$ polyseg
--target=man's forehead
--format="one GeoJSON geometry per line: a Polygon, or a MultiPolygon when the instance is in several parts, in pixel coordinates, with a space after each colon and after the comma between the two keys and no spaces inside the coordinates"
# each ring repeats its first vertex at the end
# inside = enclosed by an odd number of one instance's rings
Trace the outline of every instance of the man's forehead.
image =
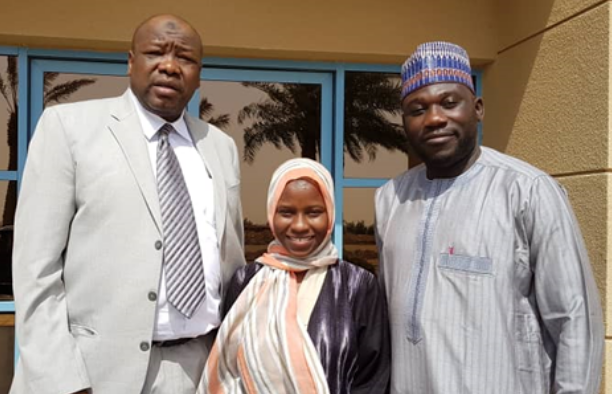
{"type": "Polygon", "coordinates": [[[177,38],[181,38],[182,41],[197,44],[201,42],[198,33],[186,22],[178,18],[171,16],[158,16],[150,19],[142,24],[136,31],[134,35],[134,42],[142,40],[148,40],[152,39],[157,40],[163,40],[169,37],[177,38]]]}
{"type": "Polygon", "coordinates": [[[149,23],[142,26],[136,33],[136,37],[140,38],[144,37],[155,36],[161,36],[165,34],[176,35],[180,35],[195,36],[195,32],[186,25],[182,24],[177,21],[173,20],[161,20],[159,21],[152,21],[149,23]]]}
{"type": "Polygon", "coordinates": [[[463,95],[473,94],[467,87],[466,88],[463,84],[454,82],[446,82],[442,83],[438,83],[430,84],[418,89],[406,96],[403,102],[405,104],[416,101],[423,98],[432,96],[437,97],[446,95],[452,93],[457,93],[463,95]]]}

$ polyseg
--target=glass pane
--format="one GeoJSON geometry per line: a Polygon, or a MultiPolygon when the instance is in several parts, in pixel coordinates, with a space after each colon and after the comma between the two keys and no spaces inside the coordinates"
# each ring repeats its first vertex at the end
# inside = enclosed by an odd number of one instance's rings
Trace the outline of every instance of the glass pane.
{"type": "Polygon", "coordinates": [[[378,262],[378,257],[374,235],[374,194],[376,189],[372,188],[344,188],[343,239],[343,259],[350,262],[363,267],[375,273],[377,272],[378,262]]]}
{"type": "Polygon", "coordinates": [[[17,119],[18,69],[18,61],[16,57],[12,56],[0,56],[0,170],[17,170],[17,128],[18,124],[17,119]]]}
{"type": "Polygon", "coordinates": [[[13,235],[13,222],[15,213],[16,201],[16,181],[0,181],[0,207],[2,207],[2,215],[0,223],[0,301],[5,300],[12,300],[12,257],[13,235]]]}
{"type": "Polygon", "coordinates": [[[124,76],[112,76],[81,74],[74,74],[50,72],[44,73],[44,107],[51,106],[61,103],[68,103],[92,99],[106,98],[119,96],[123,94],[129,85],[129,78],[124,76]]]}
{"type": "Polygon", "coordinates": [[[14,371],[14,342],[15,338],[14,333],[14,314],[0,314],[0,394],[8,394],[14,371]]]}
{"type": "Polygon", "coordinates": [[[400,108],[400,94],[401,80],[399,74],[355,72],[347,72],[345,83],[344,164],[344,176],[352,178],[392,178],[408,168],[408,160],[406,139],[403,131],[400,108]]]}
{"type": "Polygon", "coordinates": [[[200,86],[201,100],[199,117],[218,126],[235,140],[241,159],[242,199],[245,222],[245,240],[247,261],[252,261],[264,252],[272,237],[266,222],[266,202],[268,185],[273,171],[282,163],[288,159],[296,157],[309,157],[318,160],[320,144],[321,85],[305,84],[202,81],[200,86]]]}

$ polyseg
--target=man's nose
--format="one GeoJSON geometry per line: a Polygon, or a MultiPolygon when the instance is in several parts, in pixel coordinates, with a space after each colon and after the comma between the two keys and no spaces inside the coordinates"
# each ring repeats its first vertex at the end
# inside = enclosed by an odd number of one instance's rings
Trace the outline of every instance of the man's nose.
{"type": "Polygon", "coordinates": [[[424,122],[426,127],[433,128],[437,128],[446,124],[447,123],[447,119],[446,115],[441,107],[437,105],[433,105],[428,108],[425,114],[424,122]]]}
{"type": "Polygon", "coordinates": [[[176,74],[180,73],[180,69],[178,65],[178,62],[175,56],[171,54],[164,56],[160,63],[159,68],[160,71],[170,75],[176,74]]]}

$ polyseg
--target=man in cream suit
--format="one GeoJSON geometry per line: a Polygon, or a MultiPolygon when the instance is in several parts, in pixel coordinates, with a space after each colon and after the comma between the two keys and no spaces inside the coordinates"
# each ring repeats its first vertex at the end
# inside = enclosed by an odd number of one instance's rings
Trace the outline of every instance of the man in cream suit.
{"type": "Polygon", "coordinates": [[[183,110],[199,85],[202,46],[199,35],[186,21],[172,15],[159,15],[144,21],[135,31],[129,56],[130,88],[122,97],[57,106],[44,111],[31,142],[15,221],[14,278],[18,341],[21,354],[11,394],[126,393],[195,393],[220,318],[219,311],[225,286],[236,269],[244,264],[242,216],[239,189],[239,157],[234,142],[217,128],[187,115],[183,110]]]}

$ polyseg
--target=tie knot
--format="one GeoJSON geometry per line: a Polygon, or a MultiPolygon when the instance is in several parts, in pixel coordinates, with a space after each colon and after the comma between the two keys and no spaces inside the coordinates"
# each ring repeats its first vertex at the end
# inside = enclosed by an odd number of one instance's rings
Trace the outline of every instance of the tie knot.
{"type": "Polygon", "coordinates": [[[158,132],[160,136],[160,138],[167,139],[168,135],[175,131],[175,130],[171,124],[169,123],[165,123],[159,130],[158,132]]]}

